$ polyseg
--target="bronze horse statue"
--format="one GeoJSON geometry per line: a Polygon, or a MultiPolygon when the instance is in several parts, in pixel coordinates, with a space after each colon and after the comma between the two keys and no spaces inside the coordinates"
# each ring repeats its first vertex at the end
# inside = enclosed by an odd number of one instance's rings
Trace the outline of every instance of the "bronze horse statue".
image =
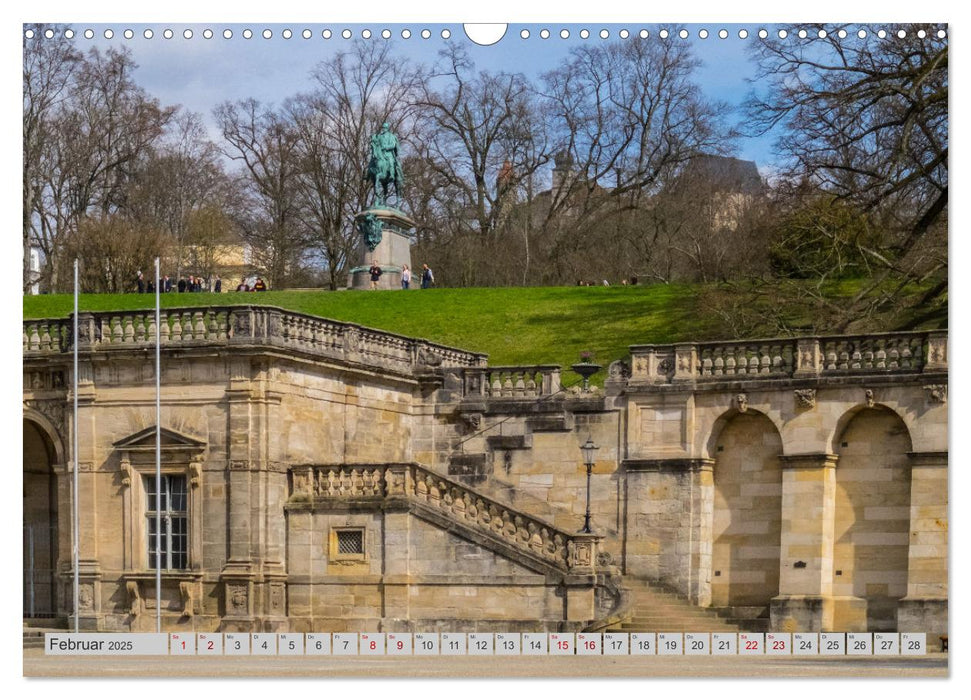
{"type": "Polygon", "coordinates": [[[389,123],[384,123],[380,132],[371,136],[371,157],[364,177],[374,188],[376,204],[380,206],[386,205],[390,186],[394,185],[395,196],[400,199],[401,188],[403,183],[403,175],[398,155],[398,142],[396,137],[390,130],[389,123]]]}

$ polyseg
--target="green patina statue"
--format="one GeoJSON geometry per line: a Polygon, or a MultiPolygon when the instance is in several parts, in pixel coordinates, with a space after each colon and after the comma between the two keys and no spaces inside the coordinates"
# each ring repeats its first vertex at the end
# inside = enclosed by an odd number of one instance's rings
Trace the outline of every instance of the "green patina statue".
{"type": "Polygon", "coordinates": [[[386,206],[389,188],[393,183],[396,197],[400,199],[401,188],[403,184],[403,175],[398,153],[398,140],[385,121],[379,133],[372,135],[371,140],[371,156],[364,179],[373,185],[375,196],[375,205],[380,206],[386,206]]]}

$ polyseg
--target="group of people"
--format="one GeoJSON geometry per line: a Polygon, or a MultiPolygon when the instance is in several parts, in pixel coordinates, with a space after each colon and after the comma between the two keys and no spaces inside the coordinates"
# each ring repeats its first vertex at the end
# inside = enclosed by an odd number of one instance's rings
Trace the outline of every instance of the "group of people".
{"type": "Polygon", "coordinates": [[[248,284],[246,278],[243,278],[235,290],[238,292],[256,292],[267,291],[267,286],[261,277],[257,276],[253,284],[252,285],[248,284]]]}
{"type": "MultiPolygon", "coordinates": [[[[375,290],[379,288],[380,277],[384,272],[376,260],[372,260],[371,266],[369,270],[370,280],[370,289],[375,290]]],[[[427,289],[434,285],[434,276],[432,271],[427,264],[423,264],[420,279],[420,285],[422,289],[427,289]]],[[[403,265],[401,273],[401,286],[403,290],[409,290],[412,279],[412,272],[408,265],[403,265]]]]}
{"type": "MultiPolygon", "coordinates": [[[[579,279],[577,281],[577,286],[610,286],[609,280],[603,279],[601,285],[597,285],[594,281],[579,279]]],[[[633,286],[638,284],[638,280],[637,276],[631,276],[628,281],[627,277],[621,281],[621,286],[633,286]]]]}
{"type": "MultiPolygon", "coordinates": [[[[180,293],[205,291],[208,286],[202,277],[191,275],[181,278],[176,283],[166,274],[159,282],[159,292],[164,293],[172,292],[174,290],[180,293]]],[[[142,272],[138,270],[134,286],[136,293],[156,293],[155,280],[146,280],[142,272]]],[[[213,282],[211,291],[215,293],[221,293],[222,289],[221,279],[218,274],[213,282]]]]}
{"type": "MultiPolygon", "coordinates": [[[[210,291],[217,294],[222,292],[222,281],[220,276],[216,275],[210,285],[203,277],[191,275],[179,279],[176,283],[166,274],[159,282],[159,292],[166,293],[176,291],[180,293],[210,291]]],[[[235,291],[267,291],[268,287],[262,277],[257,276],[251,284],[244,276],[235,291]]],[[[155,293],[155,280],[147,280],[141,271],[137,271],[134,288],[137,293],[155,293]]]]}

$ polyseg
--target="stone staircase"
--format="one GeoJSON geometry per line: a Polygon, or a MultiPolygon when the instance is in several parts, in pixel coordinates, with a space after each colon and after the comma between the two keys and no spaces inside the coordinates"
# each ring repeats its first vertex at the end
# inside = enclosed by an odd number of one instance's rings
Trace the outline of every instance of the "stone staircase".
{"type": "Polygon", "coordinates": [[[68,630],[66,620],[53,618],[51,619],[25,619],[23,625],[23,649],[44,648],[45,633],[50,632],[63,632],[68,630]]]}
{"type": "Polygon", "coordinates": [[[694,605],[683,595],[671,591],[658,584],[638,579],[626,578],[623,584],[630,590],[631,602],[631,616],[622,623],[608,627],[606,631],[627,632],[719,632],[764,631],[768,628],[769,619],[755,618],[722,617],[721,611],[694,605]]]}

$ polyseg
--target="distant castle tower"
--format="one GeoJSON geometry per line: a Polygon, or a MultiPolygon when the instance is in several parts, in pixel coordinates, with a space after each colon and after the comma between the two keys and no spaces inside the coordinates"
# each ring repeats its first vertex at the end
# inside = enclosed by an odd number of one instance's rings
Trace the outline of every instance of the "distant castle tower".
{"type": "Polygon", "coordinates": [[[555,199],[562,188],[569,187],[569,179],[573,172],[574,161],[570,153],[564,150],[556,154],[554,158],[554,168],[552,172],[552,192],[555,199]]]}

